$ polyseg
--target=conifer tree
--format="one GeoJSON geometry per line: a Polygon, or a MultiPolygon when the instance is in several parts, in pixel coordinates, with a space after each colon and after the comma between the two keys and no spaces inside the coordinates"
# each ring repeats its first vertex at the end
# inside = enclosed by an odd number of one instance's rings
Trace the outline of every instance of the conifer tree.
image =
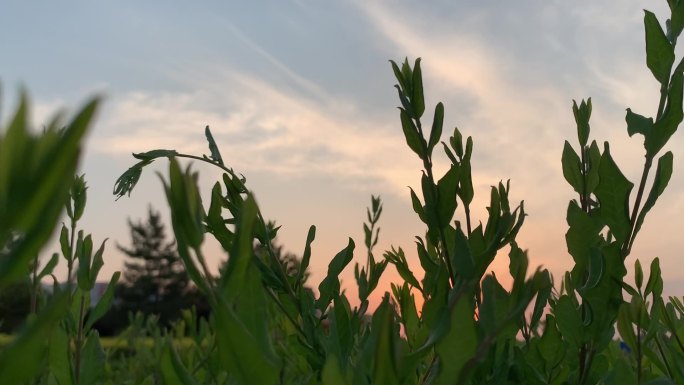
{"type": "Polygon", "coordinates": [[[176,319],[180,314],[180,309],[190,305],[188,296],[189,286],[189,281],[181,260],[178,256],[174,241],[167,241],[164,226],[159,212],[155,212],[150,206],[147,221],[134,223],[129,220],[131,235],[131,247],[125,247],[117,244],[118,249],[127,255],[128,259],[125,263],[123,281],[118,290],[118,296],[122,310],[135,312],[140,311],[146,314],[157,314],[163,323],[176,319]]]}

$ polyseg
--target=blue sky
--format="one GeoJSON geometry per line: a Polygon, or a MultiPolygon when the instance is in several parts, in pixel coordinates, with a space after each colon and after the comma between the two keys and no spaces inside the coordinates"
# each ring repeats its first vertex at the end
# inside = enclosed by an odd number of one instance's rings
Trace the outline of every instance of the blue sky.
{"type": "MultiPolygon", "coordinates": [[[[352,237],[357,242],[356,260],[363,262],[362,223],[371,194],[381,195],[385,203],[378,257],[391,245],[403,247],[414,261],[413,237],[424,230],[412,213],[407,186],[418,186],[421,164],[406,147],[399,124],[395,84],[388,60],[422,57],[428,107],[442,100],[446,106],[445,133],[455,126],[474,138],[475,213],[483,220],[489,186],[510,178],[513,201],[524,200],[529,215],[518,241],[529,250],[533,265],[544,264],[558,276],[573,263],[564,245],[566,201],[574,197],[562,177],[560,159],[564,139],[575,140],[571,100],[593,97],[592,134],[599,143],[610,139],[613,153],[624,172],[634,182],[642,168],[642,140],[627,138],[624,121],[625,108],[647,115],[656,110],[658,86],[646,67],[643,40],[643,7],[653,10],[663,21],[666,1],[594,1],[526,0],[513,3],[462,1],[297,1],[233,2],[127,1],[117,2],[70,1],[37,5],[18,1],[5,1],[0,17],[0,65],[5,119],[21,86],[28,88],[34,103],[34,124],[39,127],[57,108],[74,108],[92,94],[104,95],[104,103],[88,140],[82,167],[89,184],[89,202],[83,226],[99,240],[109,237],[105,276],[122,267],[122,257],[114,244],[129,245],[127,219],[145,219],[148,204],[168,215],[159,181],[151,170],[146,172],[133,195],[115,202],[111,192],[115,179],[134,162],[131,153],[167,147],[190,153],[207,153],[202,129],[209,124],[228,164],[245,175],[266,216],[283,225],[279,239],[288,250],[301,254],[309,224],[318,225],[313,260],[313,282],[319,282],[331,257],[352,237]]],[[[684,275],[678,267],[682,246],[680,231],[684,206],[683,137],[678,133],[668,146],[675,154],[675,170],[670,186],[646,222],[629,260],[639,257],[647,266],[653,256],[660,256],[668,294],[682,293],[684,275]]],[[[198,164],[205,194],[219,174],[198,164]]],[[[225,257],[214,244],[206,246],[215,263],[225,257]]],[[[504,255],[493,269],[506,276],[507,259],[504,255]]],[[[155,169],[165,174],[167,165],[159,161],[155,169]]],[[[350,267],[343,282],[354,282],[350,267]]],[[[443,157],[437,164],[442,171],[447,164],[443,157]]],[[[387,280],[397,278],[392,268],[387,280]]]]}

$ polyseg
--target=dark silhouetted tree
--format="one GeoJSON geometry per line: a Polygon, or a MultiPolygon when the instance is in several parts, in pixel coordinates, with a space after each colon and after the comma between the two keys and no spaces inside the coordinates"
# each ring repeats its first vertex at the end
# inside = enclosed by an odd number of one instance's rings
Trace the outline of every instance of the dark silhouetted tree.
{"type": "Polygon", "coordinates": [[[124,264],[123,281],[117,288],[115,310],[126,317],[129,312],[141,312],[146,315],[157,314],[161,323],[167,325],[172,321],[179,318],[182,309],[192,306],[197,298],[191,285],[181,260],[177,254],[175,242],[166,240],[165,228],[159,213],[154,211],[150,206],[147,221],[135,223],[129,220],[131,235],[131,247],[125,247],[117,244],[118,249],[127,255],[127,259],[124,264]]]}

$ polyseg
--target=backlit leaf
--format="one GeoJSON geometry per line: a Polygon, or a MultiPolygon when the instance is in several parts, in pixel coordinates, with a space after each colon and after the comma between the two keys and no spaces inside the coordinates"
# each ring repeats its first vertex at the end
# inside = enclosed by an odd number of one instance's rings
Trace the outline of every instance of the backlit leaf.
{"type": "Polygon", "coordinates": [[[655,15],[649,11],[645,11],[644,20],[646,40],[647,65],[659,83],[664,84],[668,83],[672,66],[675,59],[674,50],[663,31],[661,26],[655,15]]]}

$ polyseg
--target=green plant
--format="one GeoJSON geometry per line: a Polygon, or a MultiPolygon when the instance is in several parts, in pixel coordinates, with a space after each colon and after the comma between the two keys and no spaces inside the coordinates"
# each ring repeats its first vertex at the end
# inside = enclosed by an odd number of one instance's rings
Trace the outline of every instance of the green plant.
{"type": "Polygon", "coordinates": [[[208,126],[205,131],[210,155],[197,156],[163,148],[133,155],[139,160],[117,180],[113,193],[119,197],[131,193],[146,166],[160,158],[169,158],[169,176],[162,177],[178,251],[189,278],[207,298],[213,313],[207,321],[190,309],[168,329],[160,328],[156,318],[136,315],[107,356],[91,324],[107,310],[118,274],[113,277],[104,300],[88,314],[87,295],[102,265],[104,243],[94,254],[92,238],[76,227],[85,207],[86,187],[83,176],[74,177],[79,144],[96,104],[90,104],[61,132],[53,122],[43,135],[32,136],[26,128],[26,101],[22,102],[5,135],[0,132],[0,247],[0,290],[23,278],[34,286],[54,268],[54,257],[39,271],[35,257],[50,233],[35,215],[46,212],[48,229],[53,229],[65,201],[70,224],[62,228],[61,249],[69,271],[65,287],[38,308],[22,332],[0,349],[0,383],[83,384],[87,383],[168,384],[582,384],[671,384],[684,382],[684,304],[680,298],[662,299],[663,284],[658,258],[652,260],[646,285],[641,262],[635,261],[634,285],[625,282],[626,263],[645,218],[665,189],[672,174],[673,153],[659,155],[683,119],[684,59],[675,66],[674,48],[684,26],[684,2],[669,0],[671,15],[664,31],[653,13],[645,12],[647,65],[662,88],[654,119],[626,110],[627,133],[644,135],[645,163],[633,200],[633,186],[612,158],[608,142],[602,148],[590,138],[591,99],[573,104],[579,149],[565,142],[561,170],[578,197],[568,204],[566,243],[574,264],[555,288],[548,270],[530,270],[527,255],[516,240],[526,217],[523,203],[511,206],[509,182],[499,182],[489,190],[487,217],[481,223],[470,214],[474,198],[471,166],[474,142],[457,128],[443,143],[444,105],[437,103],[428,128],[420,59],[391,65],[398,83],[399,116],[406,143],[423,165],[419,192],[410,189],[412,208],[426,227],[415,243],[420,266],[409,266],[404,249],[391,247],[378,262],[374,256],[383,204],[373,195],[364,228],[365,264],[354,266],[360,304],[355,307],[342,289],[338,275],[353,261],[354,240],[333,257],[316,293],[305,284],[317,228],[310,227],[301,260],[296,268],[283,261],[273,243],[279,229],[265,220],[243,176],[226,166],[208,126]],[[198,173],[180,165],[179,158],[196,160],[223,170],[222,179],[212,187],[208,208],[199,195],[198,173]],[[227,255],[226,267],[215,278],[206,262],[202,247],[206,236],[215,237],[227,255]],[[401,277],[371,315],[368,299],[390,263],[401,277]],[[512,283],[506,288],[489,269],[495,259],[507,257],[512,283]],[[435,163],[449,162],[447,172],[437,176],[435,163]],[[48,161],[49,156],[62,156],[59,162],[48,161]],[[28,154],[29,168],[19,154],[28,154]]]}

